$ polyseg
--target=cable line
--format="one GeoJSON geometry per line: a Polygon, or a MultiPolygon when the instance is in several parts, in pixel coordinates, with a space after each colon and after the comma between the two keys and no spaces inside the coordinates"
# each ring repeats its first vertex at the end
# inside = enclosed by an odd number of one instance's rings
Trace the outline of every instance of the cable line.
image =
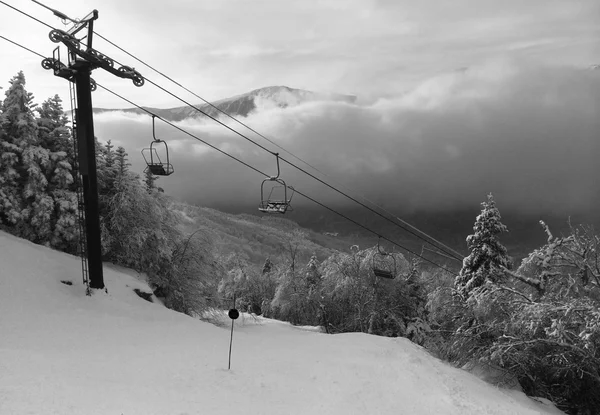
{"type": "Polygon", "coordinates": [[[144,111],[148,114],[162,121],[176,129],[193,138],[201,142],[211,148],[221,153],[242,164],[260,174],[264,176],[268,176],[267,174],[249,164],[238,158],[226,152],[202,139],[180,127],[154,113],[150,110],[146,109],[130,100],[107,88],[100,84],[97,84],[97,86],[109,92],[128,103],[144,111]]]}
{"type": "MultiPolygon", "coordinates": [[[[401,228],[407,232],[427,243],[432,245],[448,255],[453,256],[456,261],[462,262],[462,258],[454,257],[453,253],[436,246],[416,233],[400,225],[381,213],[366,205],[355,198],[340,190],[311,173],[279,155],[280,160],[295,168],[301,172],[307,175],[322,184],[361,206],[382,218],[401,228]]],[[[275,156],[275,153],[240,132],[225,124],[221,121],[198,108],[177,95],[151,80],[147,78],[144,78],[147,82],[155,86],[164,92],[168,94],[200,112],[236,134],[269,153],[275,156]]]]}
{"type": "Polygon", "coordinates": [[[175,80],[129,52],[121,47],[100,34],[94,31],[94,34],[105,41],[123,52],[129,56],[170,81],[202,101],[217,111],[241,125],[278,148],[325,176],[328,176],[316,167],[307,162],[301,158],[295,155],[274,141],[270,139],[245,123],[230,114],[181,84],[175,80]]]}
{"type": "MultiPolygon", "coordinates": [[[[193,95],[201,100],[208,105],[246,128],[257,135],[329,179],[335,181],[335,180],[317,168],[257,131],[235,117],[224,111],[165,74],[144,61],[98,33],[93,33],[99,37],[126,54],[193,95]]],[[[447,257],[462,263],[462,255],[456,251],[424,232],[373,202],[360,194],[359,197],[374,206],[375,206],[405,225],[425,236],[439,245],[438,247],[395,222],[368,207],[354,199],[344,193],[340,193],[346,197],[377,214],[383,218],[427,243],[445,252],[447,257]]],[[[202,114],[224,125],[224,124],[200,109],[166,90],[146,78],[146,80],[202,114]]],[[[280,158],[285,162],[324,184],[333,189],[333,187],[321,180],[281,157],[280,158]]],[[[352,192],[359,193],[338,182],[337,184],[352,192]]],[[[250,140],[253,144],[257,145],[266,151],[273,153],[267,149],[250,140]]],[[[236,131],[237,134],[249,140],[247,137],[236,131]]]]}
{"type": "MultiPolygon", "coordinates": [[[[408,248],[388,238],[381,235],[377,232],[349,217],[300,191],[293,189],[297,193],[316,204],[347,220],[378,237],[396,246],[451,274],[456,276],[456,273],[428,259],[408,248]]],[[[269,176],[257,168],[230,154],[209,143],[193,134],[155,114],[117,93],[97,83],[98,86],[134,106],[159,119],[169,125],[215,150],[242,164],[254,171],[264,176],[269,176]]],[[[13,44],[22,48],[38,56],[44,56],[20,44],[2,36],[2,38],[13,44]]],[[[233,129],[233,131],[240,135],[242,134],[233,129]]],[[[151,80],[149,82],[154,84],[151,80]]],[[[292,164],[286,161],[288,164],[292,164]]]]}
{"type": "Polygon", "coordinates": [[[1,0],[0,0],[0,4],[2,4],[26,16],[49,28],[54,30],[54,27],[31,15],[7,3],[1,0]]]}
{"type": "MultiPolygon", "coordinates": [[[[456,274],[450,270],[428,259],[406,247],[387,238],[381,235],[375,231],[334,209],[320,202],[295,188],[293,188],[295,192],[309,200],[362,228],[398,247],[410,253],[419,257],[435,266],[456,276],[456,274]]],[[[109,92],[132,105],[159,119],[182,132],[190,136],[223,154],[242,164],[256,172],[264,176],[269,176],[257,168],[224,151],[213,145],[201,139],[195,135],[172,123],[144,108],[134,102],[99,84],[97,86],[109,92]]]]}
{"type": "Polygon", "coordinates": [[[0,37],[1,38],[17,46],[34,54],[42,58],[43,59],[47,57],[43,55],[34,51],[33,50],[26,47],[3,36],[1,34],[0,37]]]}
{"type": "MultiPolygon", "coordinates": [[[[281,160],[324,185],[375,214],[397,226],[427,243],[432,245],[448,255],[453,256],[452,254],[441,248],[436,246],[416,233],[402,226],[351,196],[328,183],[302,168],[296,165],[283,157],[279,156],[280,160],[281,160]]],[[[146,81],[168,94],[200,112],[237,135],[243,138],[274,156],[277,154],[243,134],[202,110],[179,96],[153,81],[145,77],[146,81]]],[[[462,260],[455,256],[454,260],[462,262],[462,260]]],[[[120,64],[116,59],[115,62],[120,64]]]]}
{"type": "MultiPolygon", "coordinates": [[[[408,248],[388,238],[381,235],[377,232],[338,211],[311,197],[295,188],[293,188],[295,192],[316,204],[332,212],[380,238],[404,250],[409,253],[414,255],[439,268],[456,276],[456,273],[428,259],[408,248]]],[[[132,101],[113,91],[99,84],[96,85],[139,109],[144,111],[150,115],[154,116],[167,124],[188,135],[212,148],[264,176],[269,176],[257,168],[224,151],[200,138],[193,134],[155,114],[132,101]]]]}
{"type": "MultiPolygon", "coordinates": [[[[430,239],[429,240],[399,224],[393,220],[361,202],[349,195],[284,158],[280,157],[281,160],[319,182],[382,218],[421,240],[437,248],[446,254],[450,258],[462,263],[462,255],[416,227],[401,219],[364,197],[360,197],[389,214],[404,224],[430,239]],[[437,246],[430,241],[436,242],[439,246],[437,246]]],[[[323,173],[309,164],[248,126],[187,89],[180,84],[127,51],[101,35],[93,32],[104,40],[125,53],[199,98],[211,106],[247,128],[266,140],[314,169],[326,177],[328,176],[323,173]]],[[[148,82],[197,111],[272,155],[277,154],[214,117],[149,79],[145,78],[148,82]]],[[[53,29],[53,27],[11,6],[0,0],[0,3],[4,4],[37,21],[44,25],[53,29]]],[[[49,8],[37,1],[31,0],[44,7],[49,8]]],[[[115,60],[119,64],[121,63],[115,60]]]]}

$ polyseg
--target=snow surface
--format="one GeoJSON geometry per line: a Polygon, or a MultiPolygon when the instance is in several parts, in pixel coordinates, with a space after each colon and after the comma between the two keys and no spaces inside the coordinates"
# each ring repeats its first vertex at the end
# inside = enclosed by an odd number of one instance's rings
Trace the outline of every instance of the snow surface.
{"type": "Polygon", "coordinates": [[[132,289],[150,290],[134,271],[107,265],[104,272],[108,293],[98,292],[87,298],[81,279],[79,258],[63,254],[0,232],[0,414],[74,414],[81,415],[104,414],[179,414],[344,414],[557,414],[562,413],[549,405],[532,400],[519,392],[498,389],[465,372],[446,365],[406,339],[394,339],[358,334],[326,335],[311,327],[296,328],[286,323],[246,316],[236,321],[233,345],[232,370],[227,370],[230,327],[218,327],[166,309],[159,303],[150,303],[138,297],[132,289]],[[71,280],[73,285],[62,284],[60,280],[71,280]]]}

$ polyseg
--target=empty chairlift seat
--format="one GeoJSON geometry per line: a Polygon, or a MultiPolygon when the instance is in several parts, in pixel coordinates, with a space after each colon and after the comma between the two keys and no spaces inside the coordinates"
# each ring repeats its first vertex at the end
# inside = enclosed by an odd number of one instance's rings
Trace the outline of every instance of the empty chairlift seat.
{"type": "Polygon", "coordinates": [[[161,176],[168,176],[174,173],[174,169],[169,160],[169,151],[167,143],[163,140],[157,139],[155,135],[155,116],[152,114],[153,137],[154,139],[151,143],[149,148],[144,148],[142,151],[142,155],[147,165],[147,166],[144,172],[149,171],[152,175],[161,176]],[[160,157],[159,153],[162,154],[163,158],[160,157]]]}
{"type": "Polygon", "coordinates": [[[287,185],[283,180],[279,178],[280,172],[278,152],[275,154],[277,161],[277,175],[275,176],[265,178],[262,182],[261,187],[261,200],[258,209],[264,213],[275,213],[284,214],[289,211],[292,211],[291,201],[294,193],[293,187],[287,185]]]}
{"type": "Polygon", "coordinates": [[[372,267],[374,275],[377,277],[389,279],[394,279],[397,273],[397,269],[396,260],[393,254],[387,253],[383,251],[378,241],[377,250],[373,255],[373,260],[372,267]]]}

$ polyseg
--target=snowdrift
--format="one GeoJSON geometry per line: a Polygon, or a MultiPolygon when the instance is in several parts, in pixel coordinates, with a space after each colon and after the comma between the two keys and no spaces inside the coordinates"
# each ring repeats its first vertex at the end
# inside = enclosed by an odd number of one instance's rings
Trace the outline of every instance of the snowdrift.
{"type": "Polygon", "coordinates": [[[63,254],[0,232],[0,414],[123,415],[144,414],[274,414],[451,414],[512,414],[561,414],[555,408],[535,401],[518,392],[498,389],[463,371],[453,368],[430,356],[426,351],[405,339],[393,339],[359,334],[327,335],[308,328],[296,328],[286,323],[248,317],[236,321],[233,345],[232,370],[226,370],[230,329],[205,323],[167,309],[159,303],[150,303],[137,296],[132,289],[150,290],[134,271],[105,265],[105,277],[108,293],[98,292],[87,298],[81,279],[79,258],[63,254]],[[72,281],[71,286],[60,281],[72,281]]]}

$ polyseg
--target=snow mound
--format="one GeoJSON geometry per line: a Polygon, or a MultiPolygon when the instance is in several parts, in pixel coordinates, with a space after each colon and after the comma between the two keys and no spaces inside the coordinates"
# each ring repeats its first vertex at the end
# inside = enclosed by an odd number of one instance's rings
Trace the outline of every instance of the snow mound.
{"type": "Polygon", "coordinates": [[[0,414],[124,414],[256,414],[451,414],[556,414],[561,413],[549,405],[535,401],[518,392],[498,389],[465,372],[448,366],[406,339],[392,339],[360,334],[327,335],[315,332],[314,328],[295,328],[286,323],[249,316],[236,323],[233,341],[232,370],[227,370],[230,326],[219,327],[190,318],[138,297],[132,289],[150,290],[134,271],[107,265],[104,272],[108,293],[98,292],[87,298],[81,279],[80,259],[0,233],[0,414]]]}

